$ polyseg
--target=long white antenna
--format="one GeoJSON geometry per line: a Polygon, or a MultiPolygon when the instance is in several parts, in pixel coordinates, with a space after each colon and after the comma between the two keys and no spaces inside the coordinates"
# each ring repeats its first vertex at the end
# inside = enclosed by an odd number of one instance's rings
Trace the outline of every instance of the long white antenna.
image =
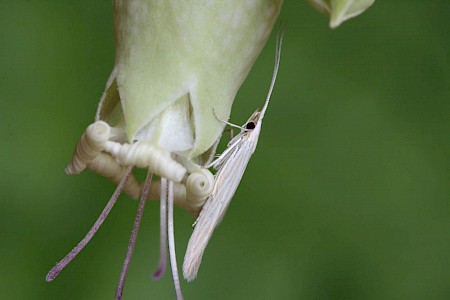
{"type": "Polygon", "coordinates": [[[267,109],[270,100],[277,76],[280,62],[281,54],[282,43],[285,31],[288,23],[286,22],[282,28],[282,22],[280,22],[278,29],[276,40],[276,46],[275,57],[274,68],[272,78],[267,96],[263,107],[260,113],[259,119],[262,120],[267,109]]]}

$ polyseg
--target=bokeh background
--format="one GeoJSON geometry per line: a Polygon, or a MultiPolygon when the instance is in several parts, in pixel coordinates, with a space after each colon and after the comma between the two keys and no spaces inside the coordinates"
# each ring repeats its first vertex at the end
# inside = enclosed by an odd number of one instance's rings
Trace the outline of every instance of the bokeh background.
{"type": "MultiPolygon", "coordinates": [[[[257,149],[225,218],[208,246],[198,278],[192,283],[182,282],[185,299],[450,299],[450,4],[447,0],[377,1],[366,13],[335,30],[327,28],[327,20],[303,1],[286,1],[280,17],[288,22],[279,76],[257,149]]],[[[88,171],[73,177],[66,176],[63,171],[82,132],[93,119],[97,103],[113,64],[114,51],[111,1],[14,0],[0,2],[0,169],[0,233],[0,278],[2,299],[113,299],[138,203],[122,196],[98,234],[72,264],[53,283],[46,283],[44,278],[49,269],[81,239],[97,218],[115,187],[110,182],[88,171]]],[[[159,260],[158,203],[150,203],[146,208],[123,299],[175,299],[169,271],[159,283],[149,279],[159,260]]],[[[240,125],[263,103],[271,77],[275,40],[274,33],[236,98],[231,121],[240,125]]],[[[186,212],[177,208],[175,225],[179,266],[183,259],[193,220],[186,212]]]]}

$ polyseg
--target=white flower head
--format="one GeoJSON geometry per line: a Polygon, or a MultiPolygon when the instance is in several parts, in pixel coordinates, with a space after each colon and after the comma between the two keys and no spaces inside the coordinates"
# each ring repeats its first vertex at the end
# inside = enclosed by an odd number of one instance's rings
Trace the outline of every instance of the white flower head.
{"type": "Polygon", "coordinates": [[[114,0],[114,10],[116,55],[114,67],[99,105],[94,123],[90,125],[80,139],[71,162],[65,171],[69,174],[77,174],[88,168],[119,185],[101,215],[84,239],[48,273],[47,280],[52,281],[62,270],[87,244],[104,221],[122,191],[134,198],[141,198],[119,283],[116,299],[121,298],[129,262],[132,255],[143,210],[147,199],[161,198],[161,254],[159,266],[153,277],[159,279],[165,268],[168,235],[170,260],[178,300],[182,298],[177,271],[173,230],[173,203],[178,204],[196,216],[213,188],[214,176],[204,166],[210,162],[214,155],[217,142],[224,127],[223,121],[228,120],[235,96],[267,40],[281,8],[282,0],[183,1],[167,0],[114,0]],[[133,167],[148,168],[148,176],[144,183],[138,183],[132,173],[133,167]],[[151,181],[156,176],[161,179],[151,181]]]}

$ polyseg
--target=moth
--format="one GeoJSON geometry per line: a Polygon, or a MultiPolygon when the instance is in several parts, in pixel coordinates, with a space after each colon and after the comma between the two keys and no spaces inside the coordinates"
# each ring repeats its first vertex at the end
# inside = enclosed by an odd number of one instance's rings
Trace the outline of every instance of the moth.
{"type": "Polygon", "coordinates": [[[225,122],[227,125],[240,128],[240,133],[229,142],[225,151],[206,168],[212,167],[217,170],[215,177],[215,181],[212,192],[207,199],[198,218],[194,224],[195,227],[189,241],[183,265],[183,275],[189,282],[196,278],[205,248],[215,229],[222,220],[231,201],[242,178],[249,161],[256,148],[261,130],[262,122],[267,109],[277,76],[280,60],[282,43],[286,25],[285,25],[282,30],[278,30],[276,45],[274,69],[270,86],[263,108],[254,112],[243,126],[239,126],[225,122]]]}

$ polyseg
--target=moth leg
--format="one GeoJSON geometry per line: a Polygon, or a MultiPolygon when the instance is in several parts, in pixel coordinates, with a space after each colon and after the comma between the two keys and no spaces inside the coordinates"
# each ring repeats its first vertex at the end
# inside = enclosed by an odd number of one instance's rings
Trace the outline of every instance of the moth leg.
{"type": "Polygon", "coordinates": [[[237,125],[224,120],[221,120],[217,115],[214,108],[213,109],[213,113],[216,119],[220,122],[224,124],[228,125],[232,127],[239,128],[240,130],[244,130],[244,127],[242,126],[237,125]]]}
{"type": "Polygon", "coordinates": [[[234,137],[234,132],[233,128],[230,128],[223,131],[229,131],[230,137],[229,136],[229,141],[231,141],[234,137]]]}

